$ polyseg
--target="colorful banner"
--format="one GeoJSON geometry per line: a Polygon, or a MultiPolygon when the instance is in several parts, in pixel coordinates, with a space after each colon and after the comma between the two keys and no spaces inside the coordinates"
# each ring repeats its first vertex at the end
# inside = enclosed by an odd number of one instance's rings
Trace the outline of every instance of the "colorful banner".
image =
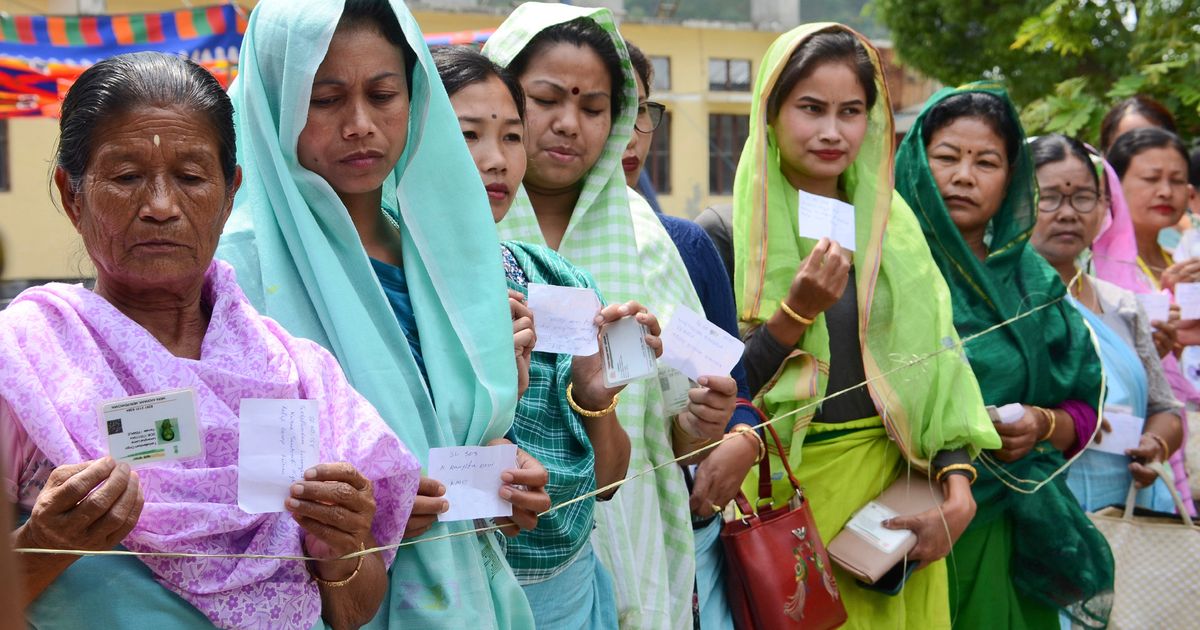
{"type": "Polygon", "coordinates": [[[199,7],[159,13],[89,16],[0,15],[0,118],[22,116],[57,116],[61,97],[81,72],[98,60],[128,52],[155,51],[184,55],[205,67],[225,86],[236,76],[238,53],[246,26],[246,10],[233,4],[199,7]]]}
{"type": "MultiPolygon", "coordinates": [[[[158,13],[92,16],[0,15],[0,118],[27,116],[57,116],[62,97],[80,74],[96,61],[119,54],[147,50],[184,55],[205,67],[226,87],[236,77],[238,53],[246,26],[247,10],[232,4],[158,13]]],[[[464,45],[481,46],[495,30],[482,30],[425,34],[429,46],[464,45]]]]}

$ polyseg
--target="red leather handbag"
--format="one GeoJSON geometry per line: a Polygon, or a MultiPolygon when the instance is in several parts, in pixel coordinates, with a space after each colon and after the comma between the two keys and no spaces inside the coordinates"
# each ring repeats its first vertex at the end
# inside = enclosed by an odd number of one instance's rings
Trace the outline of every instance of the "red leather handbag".
{"type": "MultiPolygon", "coordinates": [[[[743,516],[741,520],[724,523],[721,538],[728,567],[727,586],[728,596],[736,627],[740,630],[768,630],[794,628],[821,630],[836,628],[844,623],[847,617],[824,545],[819,535],[809,504],[785,457],[781,457],[788,478],[796,493],[787,507],[771,509],[771,474],[769,457],[764,457],[759,466],[759,500],[753,507],[741,491],[735,499],[743,516]]],[[[779,438],[771,424],[764,427],[776,445],[776,452],[784,453],[779,438]]]]}

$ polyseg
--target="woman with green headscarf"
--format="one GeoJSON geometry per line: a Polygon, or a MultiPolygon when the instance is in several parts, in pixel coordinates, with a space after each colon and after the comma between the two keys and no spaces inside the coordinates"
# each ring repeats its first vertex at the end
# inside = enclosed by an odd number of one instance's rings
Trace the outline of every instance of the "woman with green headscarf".
{"type": "MultiPolygon", "coordinates": [[[[240,76],[231,88],[239,139],[238,160],[246,176],[217,254],[234,264],[247,297],[261,310],[296,335],[316,340],[334,353],[355,388],[369,400],[425,466],[430,447],[489,444],[510,432],[517,391],[514,336],[498,242],[486,195],[419,28],[400,0],[265,0],[252,13],[239,60],[240,76]]],[[[440,481],[423,478],[406,536],[412,544],[399,548],[383,604],[369,627],[438,628],[529,628],[533,623],[528,603],[504,557],[503,544],[495,531],[474,534],[474,522],[434,522],[448,507],[440,481]]],[[[549,507],[545,469],[521,452],[517,469],[503,471],[500,496],[513,504],[513,521],[523,530],[536,526],[537,513],[549,507]]]]}
{"type": "MultiPolygon", "coordinates": [[[[527,2],[516,9],[491,37],[482,52],[517,77],[526,93],[526,143],[529,165],[520,194],[498,229],[506,239],[546,245],[594,277],[603,296],[611,302],[635,300],[667,323],[676,305],[702,311],[683,262],[651,208],[626,187],[620,163],[637,112],[636,84],[626,49],[609,10],[527,2]]],[[[621,395],[616,413],[631,439],[630,478],[612,500],[598,505],[593,540],[600,561],[612,572],[622,628],[690,628],[695,567],[688,496],[681,470],[672,460],[722,435],[735,405],[736,383],[727,375],[703,376],[685,409],[672,420],[666,413],[657,378],[630,383],[621,395]]]]}
{"type": "Polygon", "coordinates": [[[1064,454],[1079,451],[1093,436],[1102,395],[1101,364],[1088,327],[1068,301],[1057,273],[1027,244],[1036,218],[1034,169],[1015,109],[1002,88],[984,82],[938,92],[930,100],[896,153],[896,187],[918,217],[936,264],[951,288],[955,327],[968,341],[964,348],[988,406],[1020,405],[1011,416],[995,423],[1003,448],[981,456],[980,478],[973,488],[979,511],[952,554],[951,604],[959,627],[1057,628],[1059,609],[1065,609],[1079,624],[1104,625],[1113,582],[1113,559],[1105,541],[1082,512],[1066,485],[1064,454]]]}
{"type": "MultiPolygon", "coordinates": [[[[893,519],[888,526],[913,530],[919,540],[908,560],[921,564],[896,598],[863,588],[837,566],[833,571],[848,614],[848,627],[949,627],[945,555],[975,509],[970,493],[971,455],[1000,443],[989,423],[974,377],[957,352],[935,352],[957,343],[946,285],[940,281],[912,213],[892,191],[890,174],[893,121],[878,54],[867,40],[845,26],[825,23],[802,26],[778,38],[768,51],[757,75],[751,108],[751,131],[738,166],[733,213],[735,284],[741,321],[749,327],[747,372],[765,374],[756,401],[775,422],[785,453],[771,452],[773,470],[782,470],[778,457],[787,457],[806,491],[822,539],[828,544],[858,510],[914,468],[932,471],[934,479],[917,483],[940,483],[948,499],[939,509],[893,519]],[[853,206],[855,238],[847,243],[799,237],[800,204],[818,202],[813,196],[839,199],[853,206]],[[781,346],[782,354],[752,350],[756,346],[781,346]]],[[[793,492],[785,480],[774,483],[774,504],[781,508],[793,492]]],[[[746,490],[759,483],[753,469],[746,490]]]]}

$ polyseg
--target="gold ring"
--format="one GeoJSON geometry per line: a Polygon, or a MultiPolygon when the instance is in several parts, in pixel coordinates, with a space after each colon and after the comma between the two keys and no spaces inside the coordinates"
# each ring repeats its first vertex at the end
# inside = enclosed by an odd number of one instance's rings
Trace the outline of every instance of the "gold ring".
{"type": "Polygon", "coordinates": [[[714,514],[719,513],[723,511],[723,510],[722,506],[716,504],[712,504],[712,508],[714,509],[714,514]]]}

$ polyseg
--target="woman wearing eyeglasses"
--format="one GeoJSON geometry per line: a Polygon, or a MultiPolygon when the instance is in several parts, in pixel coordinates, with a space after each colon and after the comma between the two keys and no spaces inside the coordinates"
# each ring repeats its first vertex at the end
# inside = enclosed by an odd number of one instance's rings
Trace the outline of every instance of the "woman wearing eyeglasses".
{"type": "Polygon", "coordinates": [[[1089,448],[1071,466],[1067,483],[1085,511],[1124,502],[1131,476],[1143,490],[1138,497],[1139,505],[1162,511],[1174,511],[1173,502],[1163,481],[1145,463],[1166,461],[1182,442],[1181,403],[1177,401],[1165,376],[1148,318],[1133,293],[1106,281],[1080,273],[1076,260],[1103,229],[1112,229],[1113,221],[1104,226],[1107,213],[1101,193],[1100,179],[1085,147],[1079,141],[1056,133],[1033,141],[1031,147],[1039,189],[1037,222],[1030,243],[1053,266],[1069,289],[1072,303],[1090,325],[1098,341],[1107,389],[1100,442],[1112,431],[1112,424],[1130,416],[1145,420],[1139,445],[1122,455],[1089,448]]]}

